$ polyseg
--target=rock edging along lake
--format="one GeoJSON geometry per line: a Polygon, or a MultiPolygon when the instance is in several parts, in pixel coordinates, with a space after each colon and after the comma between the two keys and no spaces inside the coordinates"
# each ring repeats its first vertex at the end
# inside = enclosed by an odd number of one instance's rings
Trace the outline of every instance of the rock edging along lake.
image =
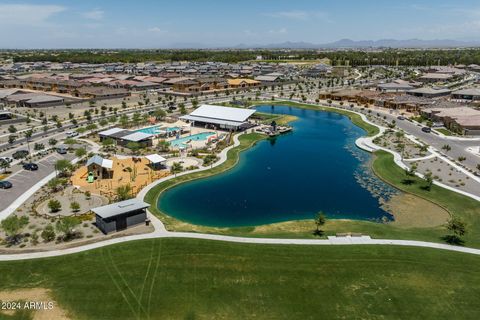
{"type": "Polygon", "coordinates": [[[370,169],[371,155],[355,146],[354,141],[365,134],[364,130],[353,124],[348,117],[332,112],[302,109],[293,107],[263,105],[256,108],[259,112],[293,115],[299,119],[292,124],[295,129],[291,133],[278,137],[260,141],[256,145],[240,154],[240,160],[234,168],[223,173],[206,178],[183,183],[165,191],[160,197],[157,205],[160,210],[177,219],[200,225],[223,227],[251,226],[286,221],[313,218],[317,212],[322,211],[331,219],[348,219],[380,221],[393,219],[392,215],[382,209],[381,205],[398,191],[376,177],[370,169]]]}

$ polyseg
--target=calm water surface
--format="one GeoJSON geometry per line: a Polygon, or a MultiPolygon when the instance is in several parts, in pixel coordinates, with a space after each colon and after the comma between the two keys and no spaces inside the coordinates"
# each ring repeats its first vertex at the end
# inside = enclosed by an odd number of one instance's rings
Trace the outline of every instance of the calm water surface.
{"type": "Polygon", "coordinates": [[[299,118],[293,125],[294,129],[292,133],[260,142],[252,148],[242,153],[238,165],[233,169],[219,175],[182,184],[166,191],[160,198],[158,204],[159,209],[176,218],[196,224],[221,227],[230,226],[250,226],[292,220],[311,218],[319,211],[324,211],[329,218],[345,218],[363,220],[379,220],[383,218],[392,219],[392,216],[380,207],[380,199],[388,199],[396,191],[375,177],[369,168],[370,154],[355,147],[354,143],[357,138],[365,134],[363,130],[353,124],[347,117],[333,113],[301,109],[284,106],[258,106],[257,111],[293,115],[299,118]]]}

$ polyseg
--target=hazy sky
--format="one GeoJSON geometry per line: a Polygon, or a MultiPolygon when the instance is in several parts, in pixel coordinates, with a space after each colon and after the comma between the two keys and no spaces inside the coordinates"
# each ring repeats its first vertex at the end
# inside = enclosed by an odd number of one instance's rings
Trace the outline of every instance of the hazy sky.
{"type": "Polygon", "coordinates": [[[239,1],[223,0],[134,0],[127,1],[117,0],[92,0],[70,1],[54,0],[0,1],[0,48],[106,48],[110,47],[147,48],[157,48],[185,45],[228,46],[240,44],[265,44],[289,41],[303,41],[315,43],[324,43],[346,38],[357,40],[373,40],[389,38],[400,39],[437,39],[480,40],[480,0],[426,0],[422,1],[398,0],[246,0],[239,1]]]}

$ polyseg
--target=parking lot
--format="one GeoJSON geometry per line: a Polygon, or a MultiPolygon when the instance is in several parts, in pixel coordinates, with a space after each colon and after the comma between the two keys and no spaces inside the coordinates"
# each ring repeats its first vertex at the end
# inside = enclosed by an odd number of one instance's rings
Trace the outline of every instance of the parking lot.
{"type": "Polygon", "coordinates": [[[66,159],[70,161],[76,157],[72,154],[61,155],[57,153],[52,153],[41,160],[35,162],[40,167],[35,171],[28,171],[23,169],[21,164],[13,165],[11,169],[13,173],[6,179],[12,183],[13,187],[9,189],[0,189],[0,211],[6,208],[14,201],[42,179],[55,171],[54,164],[61,159],[66,159]]]}

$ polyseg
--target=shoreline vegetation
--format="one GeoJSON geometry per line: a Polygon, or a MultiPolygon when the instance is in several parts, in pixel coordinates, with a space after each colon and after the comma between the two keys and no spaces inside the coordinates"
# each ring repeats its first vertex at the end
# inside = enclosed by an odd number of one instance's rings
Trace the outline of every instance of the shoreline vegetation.
{"type": "MultiPolygon", "coordinates": [[[[176,185],[196,179],[204,178],[224,172],[232,168],[237,164],[241,152],[250,148],[267,137],[254,133],[240,135],[240,145],[230,150],[227,154],[227,161],[215,168],[178,177],[164,182],[151,189],[145,197],[145,201],[151,205],[149,210],[163,221],[168,231],[197,232],[252,237],[311,238],[318,238],[313,232],[315,228],[313,219],[290,221],[257,226],[222,228],[196,225],[176,219],[160,211],[157,207],[157,202],[162,192],[176,185]]],[[[436,204],[440,211],[431,213],[445,216],[445,211],[461,218],[467,223],[469,231],[465,237],[465,244],[470,247],[480,247],[480,223],[477,219],[480,215],[480,206],[475,200],[437,186],[428,191],[421,187],[423,183],[422,179],[416,177],[411,185],[404,185],[405,172],[393,162],[393,155],[384,151],[373,152],[372,171],[382,180],[421,202],[430,202],[434,209],[436,204]]],[[[415,213],[409,215],[412,219],[411,223],[384,223],[356,220],[334,219],[328,221],[323,227],[324,237],[338,233],[360,233],[376,238],[415,240],[444,243],[443,238],[447,232],[443,224],[439,225],[438,217],[417,217],[415,213]],[[434,226],[428,227],[424,225],[431,218],[434,226]]],[[[365,131],[367,136],[373,136],[379,133],[379,128],[363,121],[360,115],[348,111],[325,106],[317,106],[286,101],[254,101],[251,105],[283,105],[306,109],[333,112],[347,116],[356,125],[365,131]]],[[[285,121],[289,122],[295,120],[286,118],[285,121]]]]}

